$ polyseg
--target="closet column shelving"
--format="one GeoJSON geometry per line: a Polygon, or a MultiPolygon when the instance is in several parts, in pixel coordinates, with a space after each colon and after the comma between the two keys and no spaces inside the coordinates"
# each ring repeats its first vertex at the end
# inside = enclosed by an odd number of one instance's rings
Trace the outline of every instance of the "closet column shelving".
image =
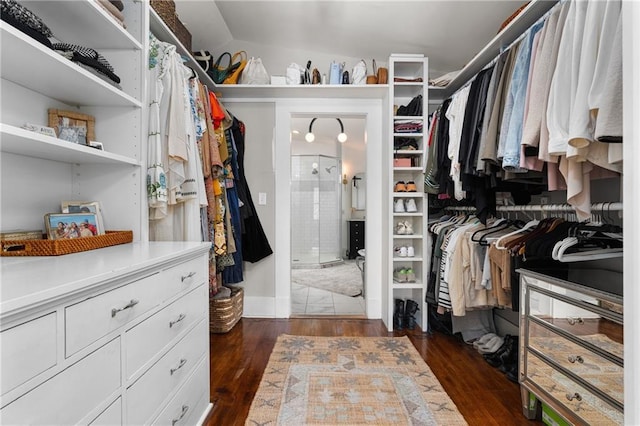
{"type": "Polygon", "coordinates": [[[428,266],[430,257],[426,240],[427,197],[424,192],[424,167],[426,158],[427,142],[426,134],[428,126],[426,118],[428,94],[428,59],[420,55],[391,55],[389,59],[389,145],[387,151],[390,171],[388,184],[390,195],[388,199],[389,220],[389,250],[388,303],[385,320],[388,330],[393,330],[394,299],[412,300],[418,304],[419,310],[416,314],[416,324],[426,331],[427,321],[425,298],[428,266]],[[417,96],[422,96],[421,114],[406,116],[397,115],[397,107],[406,106],[417,96]],[[406,132],[399,130],[396,126],[404,122],[411,122],[420,126],[419,130],[406,132]],[[397,144],[401,139],[413,141],[412,146],[401,146],[397,144]],[[416,185],[413,191],[405,191],[400,183],[416,185]]]}

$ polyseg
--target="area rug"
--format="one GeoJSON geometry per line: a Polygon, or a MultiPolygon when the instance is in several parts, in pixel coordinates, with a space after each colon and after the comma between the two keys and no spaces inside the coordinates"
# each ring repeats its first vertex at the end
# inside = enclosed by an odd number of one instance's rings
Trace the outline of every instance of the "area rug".
{"type": "Polygon", "coordinates": [[[466,425],[465,420],[430,369],[407,337],[319,337],[279,335],[246,420],[246,425],[421,425],[466,425]]]}
{"type": "Polygon", "coordinates": [[[363,286],[361,272],[354,262],[346,262],[343,264],[324,268],[306,269],[291,269],[291,276],[292,283],[321,289],[353,297],[358,296],[362,294],[363,286]]]}

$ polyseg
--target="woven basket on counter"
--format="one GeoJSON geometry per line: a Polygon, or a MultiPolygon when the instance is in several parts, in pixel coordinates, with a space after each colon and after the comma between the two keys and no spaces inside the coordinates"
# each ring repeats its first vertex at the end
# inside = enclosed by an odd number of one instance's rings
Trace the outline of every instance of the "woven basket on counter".
{"type": "Polygon", "coordinates": [[[175,3],[173,0],[151,0],[151,6],[174,34],[185,48],[191,53],[191,40],[192,36],[188,30],[180,20],[176,12],[175,3]]]}
{"type": "Polygon", "coordinates": [[[97,249],[115,245],[123,244],[132,242],[133,238],[133,231],[106,231],[105,235],[100,235],[82,238],[51,240],[5,240],[0,242],[0,256],[55,256],[97,249]]]}
{"type": "Polygon", "coordinates": [[[210,298],[210,333],[225,333],[231,330],[240,319],[241,319],[243,311],[243,288],[239,287],[230,287],[231,291],[231,296],[228,298],[218,299],[210,298]]]}

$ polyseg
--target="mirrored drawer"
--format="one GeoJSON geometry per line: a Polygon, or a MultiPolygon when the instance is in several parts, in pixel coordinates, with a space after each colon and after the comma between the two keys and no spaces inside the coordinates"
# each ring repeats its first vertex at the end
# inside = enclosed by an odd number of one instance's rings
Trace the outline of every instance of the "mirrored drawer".
{"type": "Polygon", "coordinates": [[[603,346],[602,349],[609,351],[618,358],[623,358],[623,326],[597,313],[556,298],[530,287],[528,296],[529,316],[534,317],[551,326],[565,331],[578,338],[587,341],[581,336],[588,336],[598,334],[604,334],[615,344],[603,346]]]}
{"type": "MultiPolygon", "coordinates": [[[[548,393],[560,404],[564,406],[588,425],[624,424],[624,413],[557,370],[550,366],[532,353],[528,351],[526,365],[526,378],[548,393]]],[[[606,393],[607,389],[601,389],[606,393]]]]}
{"type": "MultiPolygon", "coordinates": [[[[602,357],[562,336],[551,331],[532,321],[528,328],[528,347],[541,353],[558,365],[597,388],[602,390],[608,395],[622,404],[624,403],[624,370],[622,366],[602,357]]],[[[582,336],[583,339],[599,347],[607,348],[611,351],[622,352],[622,345],[611,340],[606,335],[600,334],[582,336]]]]}

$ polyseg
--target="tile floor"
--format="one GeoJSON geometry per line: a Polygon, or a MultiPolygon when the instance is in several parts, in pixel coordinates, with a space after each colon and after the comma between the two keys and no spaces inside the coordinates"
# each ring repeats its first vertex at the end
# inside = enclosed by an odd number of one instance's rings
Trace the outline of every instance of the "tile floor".
{"type": "Polygon", "coordinates": [[[365,315],[365,302],[363,296],[352,297],[315,288],[292,283],[292,315],[325,315],[329,316],[334,315],[365,315]]]}

